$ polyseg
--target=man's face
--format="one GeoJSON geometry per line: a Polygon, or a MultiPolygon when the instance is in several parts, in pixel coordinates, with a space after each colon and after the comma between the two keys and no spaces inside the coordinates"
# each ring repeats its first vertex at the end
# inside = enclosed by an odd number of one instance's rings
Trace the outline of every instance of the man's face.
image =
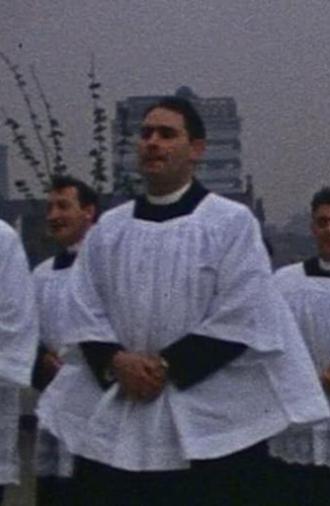
{"type": "Polygon", "coordinates": [[[312,220],[311,229],[316,242],[317,247],[319,255],[322,259],[326,261],[330,261],[330,204],[321,204],[312,215],[312,220]]]}
{"type": "Polygon", "coordinates": [[[138,150],[141,173],[149,180],[160,183],[165,182],[177,183],[179,184],[189,180],[192,174],[194,162],[200,157],[204,148],[204,141],[199,139],[191,141],[185,126],[183,116],[179,113],[164,108],[158,107],[151,111],[145,118],[142,124],[138,150]]]}
{"type": "Polygon", "coordinates": [[[83,237],[92,223],[95,211],[94,206],[81,206],[78,196],[78,190],[74,187],[68,187],[61,189],[49,192],[46,217],[48,228],[54,240],[60,245],[64,247],[72,245],[80,241],[83,237]]]}

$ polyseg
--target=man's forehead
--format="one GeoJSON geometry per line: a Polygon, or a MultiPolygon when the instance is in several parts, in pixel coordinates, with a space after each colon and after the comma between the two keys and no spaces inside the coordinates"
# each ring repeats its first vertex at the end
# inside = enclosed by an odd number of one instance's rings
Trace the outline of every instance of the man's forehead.
{"type": "Polygon", "coordinates": [[[321,204],[312,214],[312,215],[311,219],[315,226],[323,226],[323,224],[328,223],[329,223],[330,219],[330,204],[321,204]]]}
{"type": "Polygon", "coordinates": [[[328,204],[322,204],[314,211],[313,216],[330,216],[330,203],[328,204]]]}
{"type": "Polygon", "coordinates": [[[48,196],[48,200],[71,199],[76,200],[74,199],[79,200],[79,196],[78,193],[77,188],[76,188],[72,186],[68,186],[62,188],[54,189],[50,191],[48,196]]]}
{"type": "Polygon", "coordinates": [[[181,128],[185,129],[185,125],[183,116],[178,112],[168,109],[160,107],[156,107],[149,112],[145,117],[142,123],[143,126],[167,126],[175,128],[181,128]]]}

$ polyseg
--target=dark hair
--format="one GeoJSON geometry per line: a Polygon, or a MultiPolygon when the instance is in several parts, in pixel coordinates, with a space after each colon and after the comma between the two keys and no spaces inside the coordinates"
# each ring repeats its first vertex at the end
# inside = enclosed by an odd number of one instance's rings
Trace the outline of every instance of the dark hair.
{"type": "Polygon", "coordinates": [[[321,205],[330,205],[330,187],[328,186],[324,186],[317,192],[314,195],[311,202],[311,208],[313,214],[321,205]]]}
{"type": "Polygon", "coordinates": [[[62,176],[56,175],[51,178],[51,182],[50,186],[49,191],[56,191],[64,189],[68,187],[72,187],[76,188],[80,205],[83,207],[90,205],[94,205],[97,210],[98,208],[98,197],[96,192],[88,185],[82,181],[78,179],[71,176],[62,176]]]}
{"type": "Polygon", "coordinates": [[[206,131],[204,123],[201,117],[193,105],[187,100],[183,98],[174,96],[170,96],[162,98],[158,101],[153,104],[146,109],[143,115],[143,119],[153,110],[157,108],[162,108],[170,110],[182,115],[184,119],[184,124],[189,136],[190,140],[201,139],[205,139],[206,135],[206,131]]]}

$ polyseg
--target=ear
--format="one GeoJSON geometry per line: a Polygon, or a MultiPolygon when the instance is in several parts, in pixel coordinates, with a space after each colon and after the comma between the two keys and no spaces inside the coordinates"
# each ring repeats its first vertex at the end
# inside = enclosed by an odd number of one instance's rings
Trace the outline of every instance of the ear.
{"type": "Polygon", "coordinates": [[[84,208],[85,215],[87,219],[91,222],[93,222],[96,216],[96,210],[95,206],[90,204],[91,205],[86,205],[84,208]]]}
{"type": "Polygon", "coordinates": [[[205,150],[206,144],[205,140],[203,139],[195,139],[191,141],[191,158],[193,161],[197,161],[203,154],[205,150]]]}
{"type": "Polygon", "coordinates": [[[314,238],[315,236],[315,225],[313,221],[313,219],[311,219],[310,224],[310,231],[313,236],[314,238]]]}

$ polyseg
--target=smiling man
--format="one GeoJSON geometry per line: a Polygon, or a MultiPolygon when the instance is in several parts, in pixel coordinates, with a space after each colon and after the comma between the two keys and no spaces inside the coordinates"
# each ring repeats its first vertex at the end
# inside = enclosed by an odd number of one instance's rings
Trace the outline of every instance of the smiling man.
{"type": "Polygon", "coordinates": [[[97,198],[94,191],[83,182],[68,176],[62,177],[53,177],[51,188],[48,197],[46,218],[50,234],[57,245],[64,249],[67,248],[75,249],[79,245],[89,228],[95,220],[96,212],[96,202],[97,198]]]}
{"type": "MultiPolygon", "coordinates": [[[[330,402],[330,322],[329,318],[330,308],[330,187],[324,187],[314,195],[311,204],[311,231],[316,245],[317,255],[304,261],[279,269],[275,275],[275,280],[288,303],[292,311],[312,357],[321,382],[330,402]]],[[[307,428],[297,428],[286,431],[271,442],[270,447],[273,454],[284,462],[278,466],[278,491],[284,504],[303,506],[307,505],[320,506],[325,503],[330,494],[329,470],[330,466],[330,421],[324,421],[307,428]]]]}
{"type": "Polygon", "coordinates": [[[149,108],[144,115],[138,149],[141,171],[146,181],[146,194],[104,214],[88,236],[73,270],[63,308],[66,341],[72,348],[74,362],[61,370],[39,408],[43,423],[67,444],[76,457],[74,480],[76,492],[75,504],[81,506],[165,506],[169,505],[198,506],[271,505],[272,491],[267,489],[267,457],[263,441],[293,423],[302,423],[328,416],[328,409],[311,363],[290,312],[273,286],[269,263],[257,222],[247,208],[211,193],[194,178],[195,167],[205,148],[205,129],[199,114],[189,102],[176,97],[167,97],[149,108]]]}
{"type": "MultiPolygon", "coordinates": [[[[33,274],[36,289],[41,331],[41,341],[33,378],[34,386],[39,390],[43,391],[56,375],[62,364],[63,344],[59,329],[61,319],[60,302],[68,276],[68,270],[72,265],[85,235],[92,225],[96,218],[97,206],[97,197],[94,191],[83,182],[69,176],[59,176],[53,178],[48,198],[46,217],[49,232],[61,252],[56,257],[47,260],[37,267],[33,274]]],[[[70,490],[71,458],[64,449],[60,447],[56,439],[45,431],[39,431],[36,454],[36,471],[38,476],[37,487],[37,506],[64,506],[71,503],[70,496],[70,490]]]]}

